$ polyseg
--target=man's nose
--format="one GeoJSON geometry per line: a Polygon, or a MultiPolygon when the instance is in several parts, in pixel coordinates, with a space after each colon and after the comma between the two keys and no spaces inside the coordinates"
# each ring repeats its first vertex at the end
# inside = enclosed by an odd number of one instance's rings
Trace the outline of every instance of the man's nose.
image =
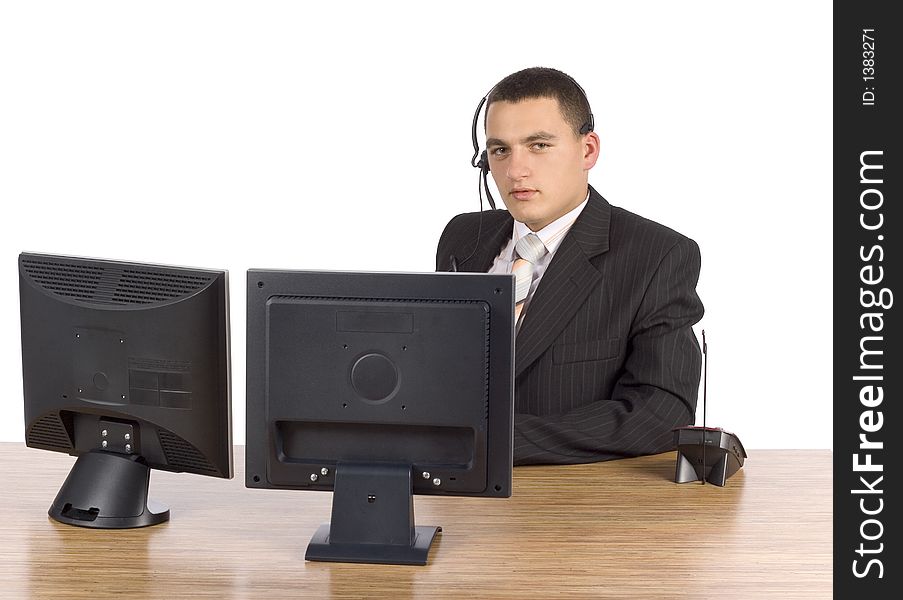
{"type": "Polygon", "coordinates": [[[519,149],[513,149],[508,161],[506,175],[510,180],[519,180],[527,177],[530,173],[528,164],[529,160],[526,152],[519,149]]]}

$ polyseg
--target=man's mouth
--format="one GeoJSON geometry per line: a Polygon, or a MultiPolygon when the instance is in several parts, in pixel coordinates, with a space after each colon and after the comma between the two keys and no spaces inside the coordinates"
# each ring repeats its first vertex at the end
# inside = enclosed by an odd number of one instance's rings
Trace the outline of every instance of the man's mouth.
{"type": "Polygon", "coordinates": [[[537,192],[537,190],[529,188],[515,188],[510,191],[510,195],[512,196],[517,200],[528,200],[534,196],[537,192]]]}

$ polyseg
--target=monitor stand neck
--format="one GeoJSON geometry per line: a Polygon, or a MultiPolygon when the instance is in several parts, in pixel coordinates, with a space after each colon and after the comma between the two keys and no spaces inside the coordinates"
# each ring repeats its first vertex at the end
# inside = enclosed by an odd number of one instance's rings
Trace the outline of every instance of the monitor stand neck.
{"type": "Polygon", "coordinates": [[[62,523],[84,527],[104,529],[118,529],[142,527],[169,521],[170,512],[167,506],[147,500],[150,474],[150,468],[136,456],[96,450],[79,455],[77,459],[48,512],[50,517],[62,523]]]}
{"type": "Polygon", "coordinates": [[[429,549],[436,534],[442,528],[434,526],[414,526],[412,465],[401,463],[375,463],[339,462],[336,467],[331,523],[322,525],[311,539],[305,558],[314,561],[426,565],[429,549]]]}

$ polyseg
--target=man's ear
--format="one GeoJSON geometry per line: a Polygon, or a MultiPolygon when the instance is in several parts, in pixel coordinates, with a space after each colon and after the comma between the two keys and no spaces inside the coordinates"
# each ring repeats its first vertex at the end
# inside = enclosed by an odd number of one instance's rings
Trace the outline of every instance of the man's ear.
{"type": "Polygon", "coordinates": [[[584,151],[583,160],[583,169],[588,171],[595,166],[600,154],[600,141],[599,137],[595,131],[594,131],[584,135],[583,140],[583,147],[584,151]]]}

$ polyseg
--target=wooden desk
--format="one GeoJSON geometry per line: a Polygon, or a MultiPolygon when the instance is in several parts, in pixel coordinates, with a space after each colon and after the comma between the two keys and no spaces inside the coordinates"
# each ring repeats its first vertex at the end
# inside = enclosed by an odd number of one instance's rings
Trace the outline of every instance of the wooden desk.
{"type": "Polygon", "coordinates": [[[416,522],[443,526],[425,567],[304,562],[303,556],[309,539],[319,524],[330,520],[331,493],[245,489],[243,447],[236,448],[236,477],[233,481],[155,471],[151,478],[151,497],[171,506],[172,521],[150,528],[118,531],[75,528],[50,520],[46,512],[74,460],[65,455],[25,448],[23,444],[0,443],[0,595],[4,598],[75,598],[112,599],[205,597],[210,598],[371,598],[457,597],[462,598],[831,598],[832,589],[832,464],[830,451],[753,451],[744,468],[729,480],[727,487],[673,483],[674,454],[568,467],[526,467],[515,469],[513,497],[507,500],[416,496],[416,522]]]}

